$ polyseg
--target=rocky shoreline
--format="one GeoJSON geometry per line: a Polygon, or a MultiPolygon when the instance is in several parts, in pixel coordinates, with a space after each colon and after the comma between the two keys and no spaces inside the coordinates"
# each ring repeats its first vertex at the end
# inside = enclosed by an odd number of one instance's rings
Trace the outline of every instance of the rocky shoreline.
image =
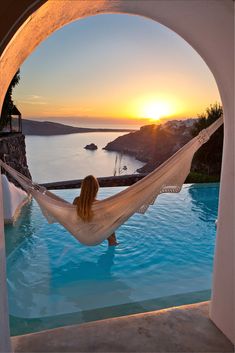
{"type": "MultiPolygon", "coordinates": [[[[168,159],[178,150],[189,141],[193,138],[192,131],[198,119],[188,119],[186,120],[172,120],[164,124],[143,126],[137,131],[119,137],[105,146],[104,149],[108,151],[115,151],[124,154],[128,154],[135,157],[138,160],[145,163],[145,165],[136,171],[140,173],[149,173],[168,159]]],[[[189,183],[208,182],[218,182],[220,179],[222,152],[222,143],[223,135],[222,128],[211,137],[211,138],[195,155],[192,162],[191,172],[185,181],[189,183]]]]}
{"type": "Polygon", "coordinates": [[[146,173],[150,172],[166,160],[191,139],[190,127],[193,125],[194,119],[190,119],[185,121],[170,121],[164,124],[154,125],[149,125],[141,127],[139,131],[133,132],[119,137],[105,146],[104,149],[108,151],[114,151],[133,156],[140,161],[146,163],[143,167],[137,170],[140,173],[146,173]]]}

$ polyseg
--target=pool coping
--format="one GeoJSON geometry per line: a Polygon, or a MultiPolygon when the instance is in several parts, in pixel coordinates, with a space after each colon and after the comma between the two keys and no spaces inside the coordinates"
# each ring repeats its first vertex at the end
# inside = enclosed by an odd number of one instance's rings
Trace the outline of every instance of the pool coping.
{"type": "Polygon", "coordinates": [[[25,335],[12,337],[13,352],[125,352],[205,352],[233,352],[233,345],[224,335],[212,322],[209,318],[209,302],[200,302],[202,303],[192,304],[149,312],[91,322],[77,325],[62,327],[58,328],[25,335]]]}
{"type": "Polygon", "coordinates": [[[198,303],[200,302],[209,300],[211,296],[211,290],[202,290],[204,291],[189,292],[145,300],[136,302],[131,302],[118,305],[110,306],[88,310],[83,310],[80,312],[76,312],[59,315],[50,316],[38,318],[22,318],[10,315],[10,331],[12,336],[16,336],[43,331],[65,326],[70,326],[95,321],[126,316],[165,309],[172,307],[177,307],[183,305],[198,303]]]}

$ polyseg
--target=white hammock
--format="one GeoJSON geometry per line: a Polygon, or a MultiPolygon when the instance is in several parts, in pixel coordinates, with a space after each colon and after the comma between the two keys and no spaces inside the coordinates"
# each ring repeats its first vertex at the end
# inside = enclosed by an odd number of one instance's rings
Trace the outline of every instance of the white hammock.
{"type": "Polygon", "coordinates": [[[35,198],[49,223],[57,222],[63,225],[77,240],[86,245],[97,245],[107,238],[135,212],[144,213],[151,204],[153,204],[159,194],[164,193],[174,193],[179,192],[186,178],[190,171],[192,159],[195,153],[223,123],[222,116],[206,129],[202,130],[196,137],[191,140],[166,161],[147,176],[124,190],[108,198],[93,203],[92,210],[94,215],[92,221],[88,222],[83,222],[78,216],[76,210],[76,206],[71,204],[30,180],[0,160],[0,165],[19,182],[21,186],[35,198]]]}
{"type": "Polygon", "coordinates": [[[21,208],[28,202],[30,198],[28,197],[27,193],[20,188],[16,187],[13,183],[8,181],[6,175],[2,174],[2,181],[1,179],[2,184],[3,204],[4,224],[13,224],[19,216],[21,208]]]}

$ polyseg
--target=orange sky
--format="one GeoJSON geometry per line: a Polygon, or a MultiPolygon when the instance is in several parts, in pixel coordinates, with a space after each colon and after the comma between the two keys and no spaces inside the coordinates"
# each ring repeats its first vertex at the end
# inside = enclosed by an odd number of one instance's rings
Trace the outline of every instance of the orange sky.
{"type": "Polygon", "coordinates": [[[201,58],[185,41],[172,31],[157,23],[140,17],[124,15],[101,15],[77,21],[56,32],[38,47],[21,68],[21,80],[19,85],[14,91],[15,102],[25,118],[33,118],[74,117],[95,118],[120,118],[137,121],[141,118],[146,118],[146,121],[153,121],[162,118],[183,118],[194,117],[203,112],[209,105],[220,101],[218,90],[213,76],[201,58]]]}

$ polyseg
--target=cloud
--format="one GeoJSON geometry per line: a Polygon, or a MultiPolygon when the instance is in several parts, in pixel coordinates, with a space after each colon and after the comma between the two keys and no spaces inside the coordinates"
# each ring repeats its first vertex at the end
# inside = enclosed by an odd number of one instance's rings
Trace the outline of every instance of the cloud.
{"type": "Polygon", "coordinates": [[[45,105],[48,103],[41,101],[34,101],[26,100],[22,101],[23,100],[19,101],[20,104],[24,104],[37,105],[45,105]]]}
{"type": "Polygon", "coordinates": [[[35,105],[45,105],[48,103],[44,100],[46,99],[42,96],[31,94],[33,95],[27,95],[23,97],[21,98],[23,99],[18,99],[17,104],[35,105]]]}
{"type": "Polygon", "coordinates": [[[37,95],[30,95],[26,97],[28,97],[28,99],[29,99],[38,100],[36,99],[41,99],[44,97],[37,95]]]}

